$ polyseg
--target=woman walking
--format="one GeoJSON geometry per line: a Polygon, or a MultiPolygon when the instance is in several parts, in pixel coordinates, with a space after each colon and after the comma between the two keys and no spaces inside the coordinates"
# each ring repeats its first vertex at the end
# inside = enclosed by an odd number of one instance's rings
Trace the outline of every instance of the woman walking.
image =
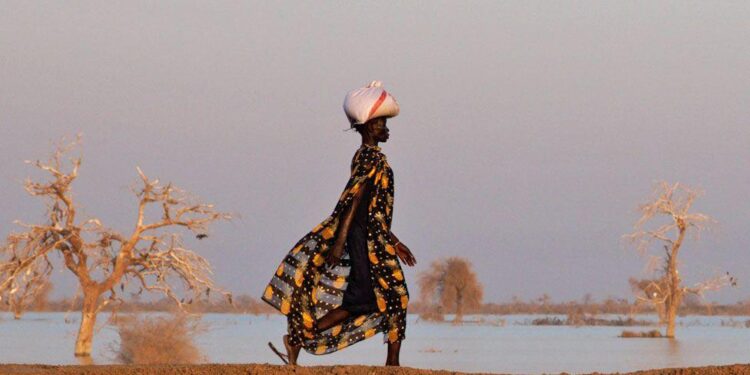
{"type": "Polygon", "coordinates": [[[282,337],[287,354],[282,354],[269,342],[271,347],[285,363],[296,364],[300,348],[317,355],[331,353],[382,332],[388,347],[386,365],[399,366],[400,343],[405,338],[406,312],[409,296],[399,259],[412,267],[416,262],[412,252],[390,231],[393,209],[394,187],[393,173],[378,144],[390,138],[386,120],[400,113],[396,100],[383,89],[380,82],[374,81],[365,87],[348,93],[344,103],[344,109],[352,127],[360,134],[362,141],[351,162],[351,176],[332,214],[296,243],[283,260],[264,291],[262,299],[287,316],[288,333],[282,337]]]}

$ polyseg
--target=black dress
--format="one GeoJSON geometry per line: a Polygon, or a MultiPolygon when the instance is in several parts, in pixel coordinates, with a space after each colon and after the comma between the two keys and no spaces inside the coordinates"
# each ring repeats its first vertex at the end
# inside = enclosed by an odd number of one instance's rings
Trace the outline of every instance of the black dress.
{"type": "Polygon", "coordinates": [[[351,265],[351,269],[347,280],[348,284],[343,297],[341,308],[347,311],[352,315],[361,315],[378,311],[375,294],[373,289],[367,245],[367,234],[368,206],[371,199],[371,185],[366,188],[354,215],[347,238],[345,249],[349,254],[351,265]]]}

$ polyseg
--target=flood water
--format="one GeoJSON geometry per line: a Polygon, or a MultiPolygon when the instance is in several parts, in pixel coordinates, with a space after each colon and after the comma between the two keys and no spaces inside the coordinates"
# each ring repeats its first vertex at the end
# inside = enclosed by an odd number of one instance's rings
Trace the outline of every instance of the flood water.
{"type": "MultiPolygon", "coordinates": [[[[721,326],[733,318],[718,316],[691,316],[678,319],[677,339],[624,339],[617,336],[624,330],[650,330],[655,327],[592,327],[532,326],[525,323],[538,316],[517,315],[483,317],[489,321],[505,320],[505,326],[472,324],[460,326],[423,322],[414,315],[408,317],[407,337],[402,346],[401,362],[403,366],[473,372],[521,373],[528,374],[570,372],[620,372],[656,368],[750,363],[750,328],[745,328],[744,323],[749,317],[734,317],[737,326],[721,326]]],[[[9,313],[1,313],[0,318],[0,363],[78,364],[72,354],[78,322],[78,314],[66,313],[29,313],[16,322],[9,313]]],[[[211,363],[282,363],[266,346],[269,339],[283,349],[280,338],[285,330],[285,317],[278,315],[205,314],[202,319],[210,329],[196,340],[211,363]]],[[[316,356],[302,353],[299,360],[302,365],[358,364],[381,365],[385,361],[385,348],[381,334],[344,350],[330,355],[316,356]]],[[[98,364],[114,363],[112,349],[117,346],[118,335],[114,327],[104,326],[94,338],[93,361],[98,364]]],[[[99,320],[106,321],[106,314],[102,314],[99,320]]],[[[647,315],[638,319],[654,319],[647,315]]]]}

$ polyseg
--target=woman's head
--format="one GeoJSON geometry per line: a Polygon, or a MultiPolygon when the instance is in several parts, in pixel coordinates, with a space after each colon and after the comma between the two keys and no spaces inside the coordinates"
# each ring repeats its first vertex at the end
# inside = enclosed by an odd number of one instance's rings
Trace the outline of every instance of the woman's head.
{"type": "Polygon", "coordinates": [[[377,143],[380,142],[387,142],[389,135],[389,130],[387,126],[387,117],[379,117],[377,118],[371,119],[363,124],[354,125],[354,129],[361,135],[364,143],[369,141],[377,143]]]}

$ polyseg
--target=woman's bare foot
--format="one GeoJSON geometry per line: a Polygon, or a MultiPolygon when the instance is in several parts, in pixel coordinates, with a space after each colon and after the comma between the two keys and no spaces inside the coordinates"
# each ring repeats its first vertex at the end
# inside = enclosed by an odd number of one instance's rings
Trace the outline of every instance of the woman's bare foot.
{"type": "Polygon", "coordinates": [[[401,343],[402,342],[398,341],[393,343],[388,342],[388,350],[387,357],[385,365],[388,366],[400,366],[399,356],[401,343]]]}
{"type": "Polygon", "coordinates": [[[302,345],[295,346],[291,345],[288,340],[289,336],[284,334],[283,338],[283,342],[287,352],[288,364],[293,365],[297,365],[297,359],[302,345]]]}

